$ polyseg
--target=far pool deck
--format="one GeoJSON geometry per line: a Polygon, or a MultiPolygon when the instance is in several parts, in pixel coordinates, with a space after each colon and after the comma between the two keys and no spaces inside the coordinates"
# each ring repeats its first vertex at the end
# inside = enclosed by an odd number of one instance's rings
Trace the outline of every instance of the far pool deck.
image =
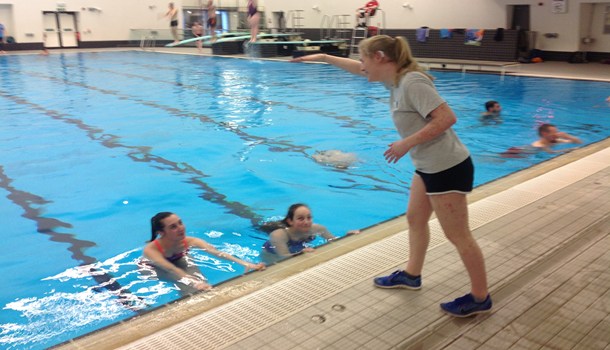
{"type": "MultiPolygon", "coordinates": [[[[490,314],[457,320],[442,313],[437,304],[464,294],[469,288],[467,275],[453,246],[447,242],[434,218],[430,221],[432,237],[423,276],[423,289],[418,291],[376,289],[372,284],[372,278],[404,267],[408,252],[406,224],[403,216],[380,224],[358,235],[346,238],[267,269],[221,285],[212,292],[198,295],[62,345],[60,349],[341,349],[610,349],[610,138],[477,188],[469,197],[471,227],[485,255],[494,308],[490,314]]],[[[520,66],[515,74],[610,82],[610,66],[593,63],[574,65],[556,62],[520,66]]],[[[157,52],[197,54],[194,48],[157,49],[157,52]]]]}

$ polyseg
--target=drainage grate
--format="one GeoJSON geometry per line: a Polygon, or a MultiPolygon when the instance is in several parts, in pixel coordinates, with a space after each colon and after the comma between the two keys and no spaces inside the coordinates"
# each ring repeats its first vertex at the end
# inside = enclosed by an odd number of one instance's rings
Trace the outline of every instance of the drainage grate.
{"type": "MultiPolygon", "coordinates": [[[[139,340],[121,348],[141,350],[148,349],[216,349],[225,347],[283,320],[312,305],[405,262],[408,255],[407,233],[404,231],[380,241],[358,249],[260,290],[150,336],[139,340]]],[[[610,149],[607,149],[580,160],[519,185],[470,205],[470,216],[473,229],[481,226],[582,179],[610,165],[610,149]]],[[[433,219],[430,223],[431,236],[430,249],[447,241],[437,221],[433,219]]]]}

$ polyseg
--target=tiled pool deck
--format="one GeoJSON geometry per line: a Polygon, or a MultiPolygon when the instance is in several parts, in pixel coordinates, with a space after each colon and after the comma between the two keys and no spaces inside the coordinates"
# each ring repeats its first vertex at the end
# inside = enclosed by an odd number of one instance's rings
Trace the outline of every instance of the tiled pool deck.
{"type": "MultiPolygon", "coordinates": [[[[423,276],[424,287],[419,291],[377,289],[372,284],[372,277],[404,267],[408,249],[404,217],[381,224],[358,236],[351,237],[318,249],[315,253],[300,256],[221,286],[211,293],[205,293],[63,345],[67,349],[430,349],[610,349],[610,138],[476,189],[469,198],[472,230],[484,252],[494,307],[490,314],[466,319],[454,319],[442,313],[437,304],[468,292],[468,279],[455,249],[444,238],[435,220],[431,220],[432,238],[423,276]]],[[[573,74],[586,77],[587,73],[571,72],[561,64],[562,76],[573,74]]],[[[603,80],[610,81],[610,68],[601,75],[603,80]]]]}

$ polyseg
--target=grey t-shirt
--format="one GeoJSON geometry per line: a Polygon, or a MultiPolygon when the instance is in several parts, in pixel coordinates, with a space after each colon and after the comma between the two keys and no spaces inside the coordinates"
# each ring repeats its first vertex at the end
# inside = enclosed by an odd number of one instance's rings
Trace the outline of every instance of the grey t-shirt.
{"type": "MultiPolygon", "coordinates": [[[[401,137],[405,138],[419,131],[430,121],[429,114],[446,101],[439,95],[430,79],[420,72],[409,72],[402,77],[397,87],[391,87],[390,109],[394,123],[401,137]]],[[[456,135],[453,129],[449,128],[433,140],[415,146],[409,152],[416,169],[424,173],[437,173],[450,168],[460,163],[469,157],[469,152],[456,135]]]]}

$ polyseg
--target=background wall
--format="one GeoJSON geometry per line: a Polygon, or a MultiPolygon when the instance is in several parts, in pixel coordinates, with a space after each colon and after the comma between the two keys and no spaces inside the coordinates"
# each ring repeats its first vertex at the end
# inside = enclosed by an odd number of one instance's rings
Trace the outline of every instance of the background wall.
{"type": "MultiPolygon", "coordinates": [[[[552,13],[552,0],[438,0],[434,1],[424,0],[379,0],[381,8],[386,11],[386,29],[413,29],[423,26],[439,29],[444,28],[510,28],[508,9],[509,5],[530,5],[530,30],[539,32],[535,47],[547,51],[572,52],[582,50],[581,38],[585,35],[581,26],[592,21],[593,27],[592,35],[596,40],[593,44],[586,46],[587,51],[610,52],[610,34],[602,34],[605,5],[610,5],[609,0],[567,0],[567,12],[560,14],[552,13]],[[592,20],[590,10],[583,11],[582,7],[589,9],[587,4],[596,4],[592,20]],[[544,38],[543,33],[558,33],[558,38],[544,38]]],[[[349,14],[353,24],[356,8],[364,5],[367,0],[345,0],[341,1],[313,0],[288,1],[284,0],[264,0],[268,18],[271,18],[271,12],[278,11],[303,10],[305,28],[319,28],[324,15],[334,15],[349,14]],[[319,11],[312,8],[317,7],[319,11]]],[[[381,22],[379,17],[373,20],[373,25],[381,22]]]]}
{"type": "Polygon", "coordinates": [[[57,11],[57,3],[65,3],[67,12],[77,12],[78,27],[83,41],[112,41],[117,40],[121,41],[128,40],[130,33],[130,29],[143,28],[156,28],[169,29],[169,22],[166,18],[158,19],[158,17],[167,11],[168,1],[154,0],[49,0],[0,0],[0,9],[10,5],[12,9],[12,18],[4,23],[10,34],[19,43],[42,42],[43,26],[43,11],[57,11]],[[100,9],[102,11],[90,10],[94,8],[100,9]]]}
{"type": "Polygon", "coordinates": [[[610,52],[610,35],[601,33],[601,24],[603,20],[605,6],[601,6],[604,4],[610,5],[610,1],[594,0],[567,0],[567,12],[559,14],[552,13],[552,0],[537,1],[535,0],[522,0],[518,1],[510,0],[496,0],[495,2],[503,6],[510,5],[530,5],[531,17],[531,30],[539,32],[536,48],[547,51],[559,51],[570,52],[582,50],[581,39],[585,35],[581,27],[591,21],[600,25],[595,25],[596,30],[592,34],[597,40],[595,45],[590,47],[587,51],[610,52]],[[547,38],[542,35],[545,33],[558,33],[558,38],[547,38]],[[587,4],[595,4],[595,12],[592,19],[591,14],[588,9],[590,5],[587,4]]]}
{"type": "MultiPolygon", "coordinates": [[[[531,30],[539,32],[535,47],[546,51],[571,52],[582,50],[602,52],[610,52],[610,34],[603,34],[604,9],[610,4],[609,0],[567,0],[568,8],[565,14],[552,14],[552,0],[379,0],[386,15],[386,29],[413,29],[423,26],[434,28],[509,28],[508,9],[510,5],[530,5],[531,30]],[[591,23],[591,35],[595,40],[591,45],[585,45],[580,41],[588,32],[591,23]],[[543,33],[558,33],[558,38],[545,38],[543,33]]],[[[0,0],[0,20],[18,43],[42,43],[42,11],[56,11],[58,3],[65,3],[67,11],[76,12],[82,41],[126,41],[133,37],[134,29],[157,29],[162,33],[169,32],[168,19],[158,17],[167,11],[168,0],[0,0]],[[90,9],[99,8],[101,12],[90,9]]],[[[355,9],[365,4],[366,0],[259,0],[259,7],[269,19],[273,18],[272,12],[283,11],[288,15],[291,10],[302,9],[304,18],[302,22],[305,28],[320,28],[323,15],[336,15],[347,14],[353,26],[355,9]]],[[[216,6],[244,9],[248,0],[215,0],[216,6]]],[[[178,8],[199,6],[206,0],[174,0],[178,8]]],[[[374,25],[381,24],[382,15],[372,20],[374,25]]],[[[182,12],[180,12],[180,22],[182,25],[182,12]]]]}
{"type": "MultiPolygon", "coordinates": [[[[386,12],[386,28],[395,29],[412,29],[427,26],[434,28],[462,28],[466,27],[479,28],[492,28],[503,27],[505,23],[505,17],[504,6],[495,1],[485,0],[437,0],[433,1],[427,0],[378,0],[381,8],[386,12]],[[402,5],[409,4],[410,8],[402,5]]],[[[275,0],[264,0],[268,18],[271,11],[287,11],[299,9],[304,10],[304,25],[308,28],[318,28],[324,15],[337,15],[348,14],[351,22],[355,25],[355,13],[357,8],[363,6],[368,0],[343,0],[339,1],[321,0],[303,0],[297,1],[275,0]],[[318,7],[319,11],[314,9],[314,6],[318,7]]],[[[377,15],[372,24],[377,24],[382,18],[377,15]]]]}

